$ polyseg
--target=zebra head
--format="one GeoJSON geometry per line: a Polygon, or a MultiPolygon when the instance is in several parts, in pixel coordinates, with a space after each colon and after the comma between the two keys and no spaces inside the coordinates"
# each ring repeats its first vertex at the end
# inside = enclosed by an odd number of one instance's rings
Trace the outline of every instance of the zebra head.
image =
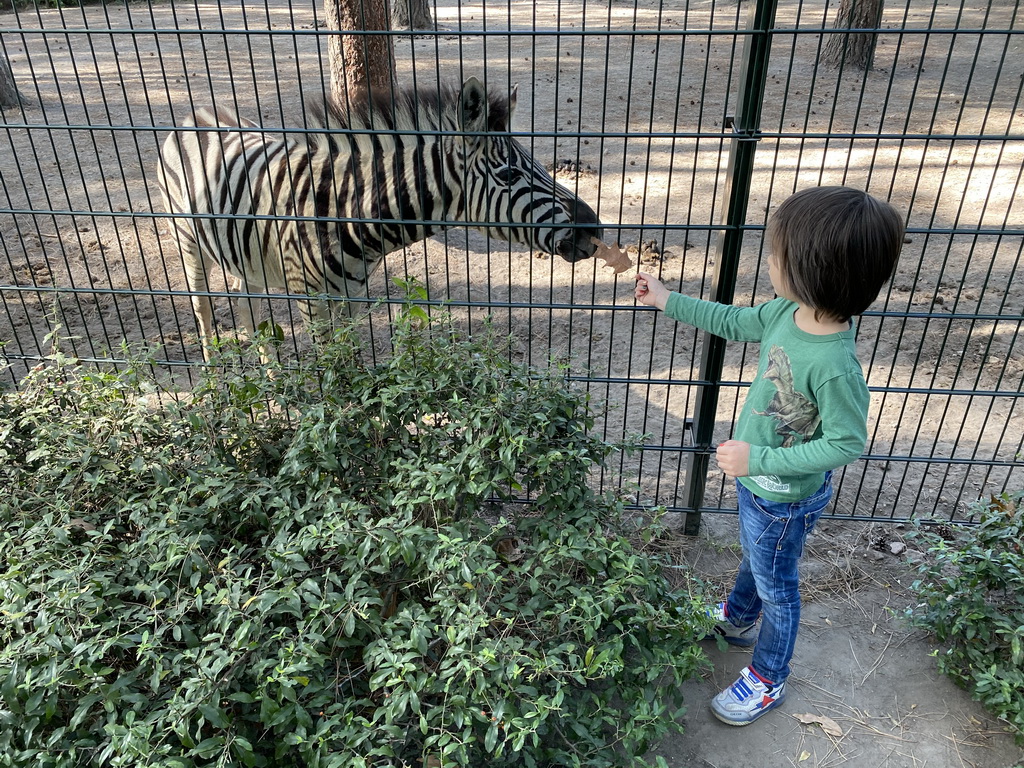
{"type": "Polygon", "coordinates": [[[592,257],[596,248],[592,238],[602,239],[601,224],[592,208],[566,188],[556,182],[523,146],[508,134],[516,100],[517,87],[513,88],[507,100],[490,98],[481,82],[471,76],[462,87],[459,106],[459,128],[468,135],[456,139],[464,143],[460,154],[465,160],[465,203],[470,219],[476,222],[502,224],[496,227],[479,227],[484,231],[510,241],[526,245],[573,262],[592,257]]]}

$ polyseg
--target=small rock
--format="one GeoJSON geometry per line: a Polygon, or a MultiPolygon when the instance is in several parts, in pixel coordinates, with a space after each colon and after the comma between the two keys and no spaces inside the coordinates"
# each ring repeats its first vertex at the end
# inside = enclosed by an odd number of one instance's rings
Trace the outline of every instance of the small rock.
{"type": "Polygon", "coordinates": [[[907,548],[905,544],[902,542],[895,541],[890,543],[889,548],[893,555],[899,555],[906,551],[907,548]]]}

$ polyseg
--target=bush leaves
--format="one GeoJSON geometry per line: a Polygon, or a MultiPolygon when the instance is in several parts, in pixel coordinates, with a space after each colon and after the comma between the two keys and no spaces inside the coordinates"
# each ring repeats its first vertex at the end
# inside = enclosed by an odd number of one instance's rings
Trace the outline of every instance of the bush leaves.
{"type": "Polygon", "coordinates": [[[679,721],[681,684],[704,662],[697,643],[706,622],[699,598],[671,593],[656,560],[636,550],[624,532],[621,503],[591,492],[586,480],[612,449],[590,434],[594,416],[586,394],[569,387],[557,368],[543,371],[516,366],[499,338],[464,339],[444,322],[405,315],[395,330],[393,355],[385,363],[365,364],[348,330],[339,330],[313,363],[267,368],[250,354],[228,346],[200,384],[187,395],[163,392],[144,363],[121,371],[98,372],[57,356],[0,400],[0,589],[0,766],[275,766],[614,766],[641,766],[650,747],[679,721]]]}
{"type": "Polygon", "coordinates": [[[925,544],[930,558],[920,567],[919,579],[912,586],[921,601],[906,612],[911,622],[932,632],[945,649],[937,654],[940,670],[971,692],[972,696],[1005,722],[1021,744],[1024,740],[1024,572],[1024,492],[1004,494],[976,504],[972,511],[979,523],[945,535],[923,528],[916,534],[925,544]]]}

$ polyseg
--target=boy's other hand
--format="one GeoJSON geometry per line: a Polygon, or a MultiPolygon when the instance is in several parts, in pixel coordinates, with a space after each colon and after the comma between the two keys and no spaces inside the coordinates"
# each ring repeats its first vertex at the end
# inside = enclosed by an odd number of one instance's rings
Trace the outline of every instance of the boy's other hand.
{"type": "Polygon", "coordinates": [[[636,284],[634,293],[636,300],[645,305],[655,307],[660,310],[664,310],[670,293],[663,283],[653,276],[647,273],[640,272],[635,276],[636,284]]]}
{"type": "Polygon", "coordinates": [[[749,474],[749,466],[750,444],[742,441],[730,440],[718,446],[716,456],[720,469],[728,476],[732,478],[744,477],[749,474]]]}

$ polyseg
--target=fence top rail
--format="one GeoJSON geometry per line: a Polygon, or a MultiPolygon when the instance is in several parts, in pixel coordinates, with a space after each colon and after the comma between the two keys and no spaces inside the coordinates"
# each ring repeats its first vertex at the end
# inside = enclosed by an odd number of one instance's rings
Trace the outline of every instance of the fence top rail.
{"type": "Polygon", "coordinates": [[[650,139],[654,140],[709,139],[724,141],[739,139],[810,140],[832,141],[837,140],[923,142],[1024,142],[1024,133],[956,133],[854,132],[775,131],[757,130],[741,133],[727,128],[721,131],[584,131],[559,130],[501,131],[476,132],[434,129],[350,128],[309,128],[271,125],[257,128],[226,126],[194,126],[126,124],[25,122],[0,121],[0,130],[47,130],[101,132],[158,133],[162,132],[245,133],[259,132],[290,135],[328,134],[345,135],[374,135],[460,137],[495,136],[517,139],[557,139],[576,138],[592,140],[597,139],[650,139]]]}
{"type": "MultiPolygon", "coordinates": [[[[345,30],[344,34],[353,36],[405,38],[409,36],[446,38],[455,35],[462,37],[556,37],[560,38],[617,37],[729,37],[840,34],[868,34],[899,36],[1018,36],[1024,33],[1024,29],[972,27],[875,27],[837,28],[822,26],[794,27],[774,26],[766,30],[742,28],[700,29],[635,28],[631,27],[620,29],[606,28],[598,29],[559,28],[541,29],[484,29],[462,28],[454,30],[345,30]]],[[[16,26],[0,28],[0,34],[22,35],[134,35],[187,36],[224,35],[253,36],[328,37],[339,33],[335,29],[281,29],[230,27],[90,27],[68,26],[55,28],[16,26]]]]}

